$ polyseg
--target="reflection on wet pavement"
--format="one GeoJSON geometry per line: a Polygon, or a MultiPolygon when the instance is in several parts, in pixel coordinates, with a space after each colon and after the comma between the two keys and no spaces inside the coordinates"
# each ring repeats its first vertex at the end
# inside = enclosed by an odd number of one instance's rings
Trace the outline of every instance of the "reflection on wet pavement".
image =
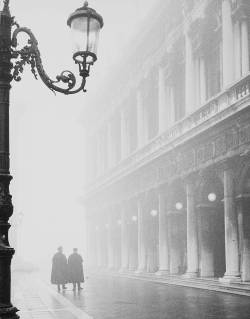
{"type": "Polygon", "coordinates": [[[47,276],[21,274],[14,280],[15,284],[13,303],[20,309],[21,319],[50,319],[54,318],[67,319],[173,319],[250,319],[250,297],[233,295],[211,291],[161,284],[133,279],[119,277],[90,275],[84,285],[84,289],[79,292],[72,290],[72,286],[68,283],[67,290],[57,294],[56,287],[50,285],[47,276]]]}
{"type": "Polygon", "coordinates": [[[85,283],[84,290],[79,293],[73,294],[74,293],[66,290],[65,297],[96,319],[110,319],[114,318],[127,319],[135,318],[136,319],[180,319],[185,318],[200,319],[204,318],[229,319],[233,318],[246,319],[250,319],[250,298],[248,297],[227,294],[190,288],[161,285],[156,283],[144,282],[131,279],[105,276],[90,276],[85,283]]]}

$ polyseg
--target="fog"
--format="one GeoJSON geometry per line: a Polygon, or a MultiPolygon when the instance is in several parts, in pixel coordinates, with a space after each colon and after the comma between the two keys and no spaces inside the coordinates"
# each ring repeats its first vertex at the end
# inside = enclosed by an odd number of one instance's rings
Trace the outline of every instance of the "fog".
{"type": "MultiPolygon", "coordinates": [[[[27,65],[20,83],[12,83],[10,115],[11,138],[10,143],[11,173],[14,179],[11,184],[11,192],[13,196],[14,212],[12,223],[18,223],[17,241],[12,230],[11,237],[11,244],[15,246],[17,251],[16,256],[35,264],[44,265],[48,264],[52,255],[58,246],[62,245],[66,254],[70,253],[73,247],[78,247],[81,254],[85,256],[85,243],[83,194],[84,178],[84,136],[83,121],[86,116],[86,107],[97,94],[103,82],[108,80],[110,72],[122,58],[122,49],[128,45],[129,41],[137,32],[138,27],[156,0],[93,0],[88,3],[104,17],[104,27],[100,35],[100,44],[98,52],[98,61],[92,69],[87,84],[87,94],[80,93],[75,96],[65,96],[59,93],[55,95],[39,80],[35,81],[27,65]]],[[[66,21],[69,14],[82,5],[82,1],[78,0],[45,0],[41,1],[27,0],[17,1],[11,0],[10,5],[11,11],[20,25],[30,27],[38,40],[43,61],[46,72],[53,78],[63,70],[70,69],[77,71],[71,58],[72,54],[70,36],[66,21]]]]}

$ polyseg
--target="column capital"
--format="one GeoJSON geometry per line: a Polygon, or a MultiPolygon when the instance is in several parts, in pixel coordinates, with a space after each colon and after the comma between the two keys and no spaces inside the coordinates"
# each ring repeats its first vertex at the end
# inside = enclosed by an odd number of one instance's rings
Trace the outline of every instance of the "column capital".
{"type": "Polygon", "coordinates": [[[166,195],[167,194],[169,190],[169,185],[167,184],[163,184],[165,185],[161,185],[157,187],[157,193],[160,195],[164,195],[162,194],[166,195]]]}
{"type": "Polygon", "coordinates": [[[137,202],[140,201],[144,201],[146,197],[146,192],[143,192],[136,194],[135,199],[137,202]]]}
{"type": "Polygon", "coordinates": [[[244,20],[249,19],[250,11],[250,4],[248,0],[233,1],[233,3],[232,0],[231,1],[232,16],[234,20],[238,20],[240,21],[244,20]]]}
{"type": "Polygon", "coordinates": [[[229,159],[227,159],[219,163],[218,168],[224,171],[233,170],[236,166],[237,168],[237,159],[233,158],[229,159]]]}
{"type": "Polygon", "coordinates": [[[183,181],[186,186],[189,185],[193,185],[191,186],[195,187],[199,178],[198,173],[193,173],[183,178],[183,181]]]}

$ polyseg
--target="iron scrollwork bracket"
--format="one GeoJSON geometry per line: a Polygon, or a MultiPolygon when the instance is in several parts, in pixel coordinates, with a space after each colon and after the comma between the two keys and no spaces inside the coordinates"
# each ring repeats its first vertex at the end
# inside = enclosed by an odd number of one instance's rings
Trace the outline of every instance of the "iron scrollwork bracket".
{"type": "Polygon", "coordinates": [[[84,55],[82,62],[74,58],[75,63],[79,65],[79,73],[82,78],[81,83],[78,88],[74,90],[76,83],[76,78],[72,71],[66,70],[60,73],[62,74],[56,76],[56,80],[51,80],[45,71],[43,67],[41,56],[40,52],[38,48],[38,42],[31,30],[25,27],[19,27],[18,23],[13,23],[18,27],[13,31],[12,42],[12,59],[15,59],[16,61],[13,68],[12,78],[16,81],[20,81],[24,68],[26,64],[30,65],[31,71],[37,80],[39,74],[41,79],[47,87],[55,93],[55,91],[66,94],[73,94],[81,91],[85,92],[86,77],[88,77],[89,73],[90,64],[86,64],[86,57],[84,55]],[[28,45],[19,50],[16,49],[18,44],[17,39],[18,34],[22,32],[26,33],[29,37],[28,41],[28,45]],[[56,85],[56,83],[60,83],[60,82],[68,86],[65,88],[56,85]]]}

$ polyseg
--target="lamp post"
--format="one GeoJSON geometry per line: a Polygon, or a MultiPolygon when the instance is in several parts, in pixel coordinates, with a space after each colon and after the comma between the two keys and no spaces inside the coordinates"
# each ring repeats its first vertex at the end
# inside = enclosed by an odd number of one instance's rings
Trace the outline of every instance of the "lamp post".
{"type": "Polygon", "coordinates": [[[9,220],[13,212],[13,208],[11,196],[9,190],[9,185],[12,178],[9,169],[9,100],[10,84],[12,80],[20,81],[22,72],[25,64],[30,64],[32,72],[37,79],[37,73],[46,86],[51,90],[66,94],[73,94],[81,91],[85,92],[85,87],[86,79],[89,75],[90,67],[97,60],[96,53],[99,32],[103,25],[103,19],[96,11],[88,7],[88,3],[86,1],[83,6],[70,15],[67,21],[68,26],[71,28],[75,42],[76,50],[73,56],[73,60],[78,67],[81,81],[78,87],[75,75],[70,71],[64,71],[53,80],[50,79],[43,67],[37,41],[31,30],[25,27],[20,27],[14,20],[10,13],[9,6],[9,0],[4,0],[2,11],[0,11],[0,319],[16,319],[20,317],[17,314],[18,309],[12,306],[10,289],[11,283],[11,260],[15,250],[10,246],[8,238],[8,232],[10,227],[9,220]],[[19,33],[26,33],[29,37],[28,44],[19,51],[17,39],[19,33]]]}

